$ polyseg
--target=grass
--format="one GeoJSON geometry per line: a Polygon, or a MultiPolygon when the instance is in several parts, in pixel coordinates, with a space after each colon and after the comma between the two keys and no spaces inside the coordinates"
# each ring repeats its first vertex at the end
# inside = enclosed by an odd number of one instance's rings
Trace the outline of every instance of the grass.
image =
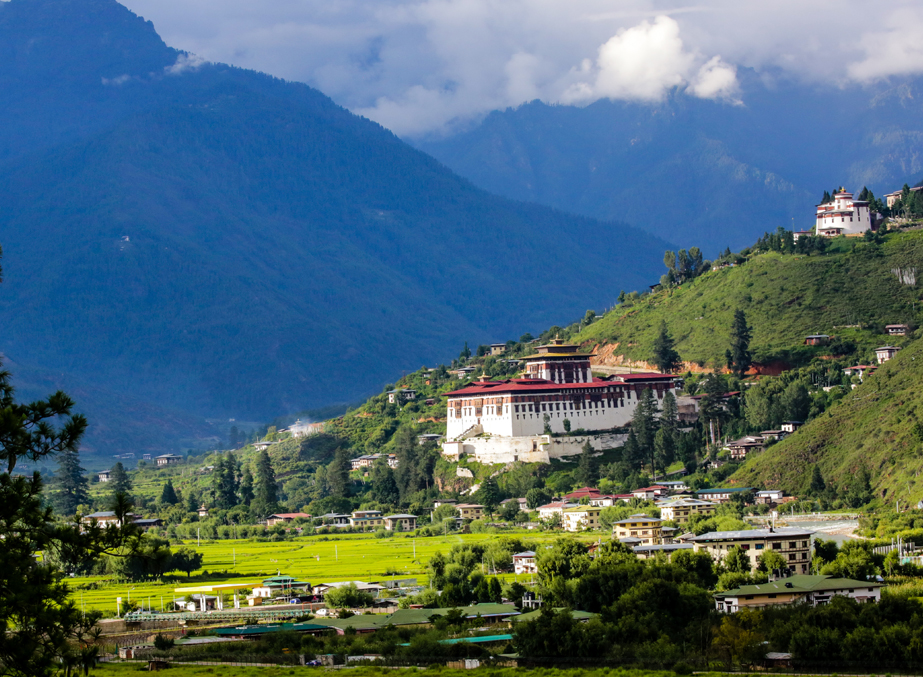
{"type": "Polygon", "coordinates": [[[754,456],[729,479],[740,486],[763,486],[783,489],[788,493],[799,495],[806,491],[814,465],[818,465],[827,484],[833,486],[838,496],[844,496],[860,469],[868,470],[871,475],[871,487],[881,506],[893,508],[895,499],[900,499],[902,507],[913,506],[923,498],[923,488],[917,480],[923,469],[923,391],[919,388],[923,378],[923,340],[911,343],[881,367],[860,386],[848,393],[837,405],[809,423],[792,436],[772,446],[770,451],[754,456]]]}
{"type": "MultiPolygon", "coordinates": [[[[378,539],[370,534],[345,534],[333,536],[307,536],[280,542],[258,542],[251,540],[227,540],[188,544],[204,554],[203,570],[188,578],[183,574],[165,576],[161,582],[118,583],[107,576],[90,576],[71,579],[72,596],[83,608],[100,610],[108,616],[114,616],[117,596],[150,605],[159,611],[162,597],[164,608],[168,608],[178,587],[223,583],[259,581],[278,572],[314,583],[350,580],[383,580],[392,571],[400,578],[416,578],[423,584],[426,580],[426,563],[432,555],[439,551],[447,552],[454,544],[483,542],[500,538],[497,534],[450,534],[444,537],[413,537],[409,535],[400,535],[387,539],[378,539]]],[[[523,531],[508,533],[514,537],[535,541],[550,541],[561,536],[560,532],[523,531]]],[[[579,537],[586,540],[595,540],[599,534],[587,534],[579,537]]],[[[506,574],[500,578],[513,579],[516,575],[506,574]]]]}
{"type": "MultiPolygon", "coordinates": [[[[684,361],[722,367],[733,317],[736,309],[744,310],[753,329],[752,347],[759,362],[779,359],[796,363],[807,362],[819,351],[802,345],[805,336],[814,332],[844,336],[845,325],[898,323],[919,320],[919,289],[899,283],[891,269],[914,267],[923,270],[923,232],[893,233],[880,245],[839,238],[832,240],[830,252],[822,256],[786,255],[767,253],[752,257],[745,265],[712,271],[688,283],[644,297],[631,305],[620,305],[573,337],[577,343],[597,345],[596,352],[612,361],[620,356],[632,360],[650,360],[661,321],[665,319],[684,361]]],[[[891,340],[871,331],[849,331],[849,338],[857,342],[861,353],[891,340]]]]}

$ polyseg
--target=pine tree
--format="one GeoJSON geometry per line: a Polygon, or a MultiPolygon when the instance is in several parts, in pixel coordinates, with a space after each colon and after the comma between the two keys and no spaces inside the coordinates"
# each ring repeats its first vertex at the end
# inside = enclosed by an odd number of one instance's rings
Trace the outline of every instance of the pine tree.
{"type": "Polygon", "coordinates": [[[815,495],[821,495],[826,489],[826,484],[821,473],[819,466],[815,465],[813,468],[810,486],[811,493],[815,495]]]}
{"type": "Polygon", "coordinates": [[[256,475],[256,485],[255,496],[251,505],[252,511],[259,517],[264,518],[278,510],[278,490],[274,470],[268,452],[264,449],[257,458],[256,475]]]}
{"type": "MultiPolygon", "coordinates": [[[[673,433],[662,427],[655,435],[654,446],[654,457],[656,461],[660,466],[661,470],[665,473],[668,466],[673,462],[675,455],[675,441],[673,433]]],[[[656,475],[656,468],[652,468],[652,475],[656,475]]]]}
{"type": "Polygon", "coordinates": [[[728,366],[738,377],[742,377],[750,367],[752,363],[752,355],[750,349],[751,329],[748,325],[744,311],[737,309],[735,313],[731,333],[731,346],[727,352],[728,366]]]}
{"type": "Polygon", "coordinates": [[[112,495],[122,494],[129,495],[132,489],[132,483],[122,463],[118,461],[111,470],[110,475],[110,487],[112,495]]]}
{"type": "Polygon", "coordinates": [[[168,479],[163,488],[160,499],[160,505],[176,505],[179,501],[174,488],[172,481],[168,479]]]}
{"type": "Polygon", "coordinates": [[[216,463],[213,473],[213,482],[214,506],[220,509],[229,509],[233,507],[237,504],[237,493],[238,489],[235,468],[235,463],[231,457],[220,457],[216,463]]]}
{"type": "Polygon", "coordinates": [[[599,476],[598,464],[594,456],[595,451],[588,440],[583,446],[575,476],[578,482],[583,486],[593,486],[598,482],[599,476]]]}
{"type": "Polygon", "coordinates": [[[72,516],[76,514],[78,506],[89,504],[88,481],[85,475],[85,470],[80,466],[79,453],[76,447],[63,451],[58,458],[58,466],[54,484],[57,491],[54,495],[53,502],[56,511],[61,515],[72,516]]]}
{"type": "Polygon", "coordinates": [[[493,514],[501,499],[499,487],[496,480],[492,477],[489,477],[482,482],[480,487],[477,492],[477,500],[484,506],[485,510],[488,514],[493,514]]]}
{"type": "Polygon", "coordinates": [[[674,341],[670,335],[665,320],[662,320],[658,337],[655,340],[653,348],[654,355],[653,362],[661,372],[668,373],[672,373],[681,366],[681,359],[679,354],[674,347],[674,341]]]}
{"type": "Polygon", "coordinates": [[[385,459],[378,459],[374,464],[371,470],[370,476],[373,499],[381,504],[392,505],[399,503],[400,496],[394,476],[394,472],[385,459]]]}
{"type": "Polygon", "coordinates": [[[676,399],[672,392],[668,391],[664,394],[660,419],[661,428],[666,430],[672,435],[678,431],[678,411],[676,399]]]}
{"type": "Polygon", "coordinates": [[[335,453],[334,460],[327,467],[326,479],[331,495],[337,497],[348,497],[350,486],[349,474],[351,467],[349,456],[349,452],[343,448],[339,448],[335,453]]]}
{"type": "Polygon", "coordinates": [[[655,449],[654,448],[654,440],[657,430],[657,416],[658,410],[656,400],[651,389],[646,388],[642,393],[632,419],[631,427],[636,436],[636,441],[641,457],[650,462],[653,470],[655,449]]]}
{"type": "Polygon", "coordinates": [[[240,504],[247,506],[250,505],[254,497],[254,479],[249,465],[244,467],[239,488],[239,492],[240,504]]]}

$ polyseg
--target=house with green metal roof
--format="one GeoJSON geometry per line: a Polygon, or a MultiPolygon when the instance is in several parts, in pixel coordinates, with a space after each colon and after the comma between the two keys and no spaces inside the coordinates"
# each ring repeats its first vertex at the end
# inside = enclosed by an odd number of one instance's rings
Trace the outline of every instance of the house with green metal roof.
{"type": "Polygon", "coordinates": [[[881,595],[881,584],[873,581],[862,581],[823,575],[793,575],[765,583],[742,586],[738,588],[714,594],[717,611],[732,613],[744,608],[760,608],[773,605],[800,604],[808,604],[815,606],[827,604],[836,596],[845,596],[856,600],[861,603],[879,603],[881,595]]]}

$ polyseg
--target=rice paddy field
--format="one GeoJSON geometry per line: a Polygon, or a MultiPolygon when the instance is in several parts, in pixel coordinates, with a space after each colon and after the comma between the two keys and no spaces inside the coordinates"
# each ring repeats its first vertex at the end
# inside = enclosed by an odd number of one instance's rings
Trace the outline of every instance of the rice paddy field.
{"type": "MultiPolygon", "coordinates": [[[[156,611],[171,608],[178,587],[224,583],[260,583],[263,578],[281,573],[314,584],[347,580],[380,581],[387,578],[417,578],[421,584],[426,582],[426,564],[432,555],[440,551],[447,552],[454,544],[466,542],[484,542],[509,536],[531,541],[552,541],[562,534],[528,531],[498,534],[452,534],[436,537],[414,537],[410,534],[403,534],[384,539],[375,538],[374,534],[345,534],[304,536],[280,542],[259,542],[252,540],[186,541],[204,556],[202,570],[188,578],[182,573],[167,575],[160,581],[138,582],[118,582],[107,576],[76,577],[70,580],[73,597],[82,608],[99,610],[108,618],[116,615],[116,598],[120,597],[156,611]]],[[[500,577],[509,580],[516,578],[515,574],[506,574],[500,577]]],[[[524,574],[520,578],[525,584],[532,578],[524,574]]],[[[586,540],[597,540],[591,536],[585,536],[586,540]]]]}
{"type": "MultiPolygon", "coordinates": [[[[493,677],[514,677],[529,674],[539,677],[677,677],[674,671],[653,671],[621,668],[615,669],[575,669],[541,668],[537,669],[484,667],[479,670],[493,677]]],[[[397,669],[384,669],[372,667],[349,667],[349,674],[353,677],[391,677],[402,672],[410,672],[421,677],[470,677],[472,671],[466,670],[430,667],[426,669],[411,668],[397,669]]],[[[303,674],[306,670],[328,672],[325,668],[281,667],[252,667],[234,666],[231,673],[236,677],[280,677],[293,674],[303,674]]],[[[148,671],[146,662],[101,664],[91,673],[102,677],[126,677],[148,671]]],[[[172,677],[209,677],[223,670],[220,666],[213,667],[172,663],[169,672],[172,677]]],[[[717,677],[725,673],[698,672],[699,677],[717,677]]]]}

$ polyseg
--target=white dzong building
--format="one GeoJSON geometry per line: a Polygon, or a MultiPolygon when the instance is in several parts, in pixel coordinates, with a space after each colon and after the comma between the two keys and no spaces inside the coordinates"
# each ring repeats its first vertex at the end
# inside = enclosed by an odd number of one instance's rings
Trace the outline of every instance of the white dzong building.
{"type": "MultiPolygon", "coordinates": [[[[486,377],[448,394],[447,429],[445,452],[454,455],[462,453],[460,441],[467,438],[490,437],[495,448],[502,439],[510,438],[510,449],[521,449],[523,440],[531,439],[533,450],[539,444],[552,445],[552,440],[546,434],[546,423],[553,433],[566,433],[565,420],[569,421],[572,432],[581,429],[593,434],[623,427],[629,423],[642,392],[650,388],[659,402],[668,391],[676,394],[677,379],[673,375],[653,373],[624,374],[595,379],[591,372],[590,354],[579,352],[579,347],[556,339],[549,344],[538,347],[536,354],[523,358],[525,365],[525,377],[492,382],[486,377]]],[[[551,456],[571,454],[561,451],[551,456]]]]}
{"type": "Polygon", "coordinates": [[[872,220],[868,201],[853,200],[853,194],[841,189],[834,194],[831,202],[817,205],[815,230],[817,234],[830,237],[841,235],[858,235],[872,229],[872,220]]]}

